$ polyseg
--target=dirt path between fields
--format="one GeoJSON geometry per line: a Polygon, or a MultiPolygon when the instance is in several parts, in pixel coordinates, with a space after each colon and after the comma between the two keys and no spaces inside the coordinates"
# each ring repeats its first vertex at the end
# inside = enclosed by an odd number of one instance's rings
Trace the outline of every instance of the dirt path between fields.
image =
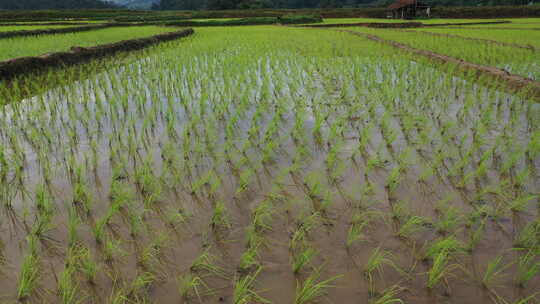
{"type": "Polygon", "coordinates": [[[98,58],[114,54],[121,51],[127,51],[138,50],[164,41],[168,41],[192,35],[195,31],[191,28],[180,31],[165,33],[143,38],[121,41],[114,43],[101,45],[90,47],[81,47],[73,46],[70,51],[64,52],[57,52],[34,57],[22,57],[0,62],[0,80],[8,80],[26,74],[51,67],[55,67],[76,64],[98,58]]]}
{"type": "Polygon", "coordinates": [[[504,70],[493,67],[485,66],[464,61],[464,60],[444,55],[421,49],[414,48],[407,45],[390,40],[384,39],[375,35],[356,32],[348,30],[339,30],[337,31],[345,32],[372,40],[377,42],[386,44],[413,54],[421,56],[440,63],[447,64],[447,63],[454,64],[462,71],[470,72],[474,72],[477,78],[486,77],[503,82],[508,90],[512,92],[525,93],[528,97],[532,97],[536,101],[540,102],[540,82],[517,75],[511,74],[504,70]]]}

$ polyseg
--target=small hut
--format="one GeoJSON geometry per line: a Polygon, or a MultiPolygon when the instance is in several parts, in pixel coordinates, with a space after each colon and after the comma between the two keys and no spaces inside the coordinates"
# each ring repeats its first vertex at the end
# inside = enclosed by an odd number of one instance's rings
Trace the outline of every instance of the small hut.
{"type": "Polygon", "coordinates": [[[418,16],[424,15],[429,18],[430,14],[430,6],[420,1],[416,0],[396,0],[396,2],[390,5],[389,8],[392,18],[397,19],[401,18],[402,19],[410,19],[414,18],[418,16]]]}

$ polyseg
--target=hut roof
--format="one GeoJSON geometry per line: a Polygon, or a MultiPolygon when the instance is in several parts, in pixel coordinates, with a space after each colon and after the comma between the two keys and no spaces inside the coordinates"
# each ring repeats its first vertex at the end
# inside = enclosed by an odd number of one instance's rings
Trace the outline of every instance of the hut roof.
{"type": "Polygon", "coordinates": [[[413,0],[396,0],[396,2],[390,5],[389,8],[390,9],[398,9],[412,5],[416,5],[415,4],[419,7],[427,7],[429,6],[424,3],[419,1],[413,0]]]}

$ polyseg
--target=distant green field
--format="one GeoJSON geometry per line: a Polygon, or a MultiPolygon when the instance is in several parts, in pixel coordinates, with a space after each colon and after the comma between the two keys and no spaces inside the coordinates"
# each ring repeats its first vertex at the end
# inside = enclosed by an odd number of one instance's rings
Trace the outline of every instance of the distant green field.
{"type": "Polygon", "coordinates": [[[122,28],[120,27],[101,29],[93,31],[52,35],[48,35],[25,37],[20,37],[2,40],[0,44],[0,60],[6,60],[11,58],[29,56],[36,56],[41,54],[68,50],[71,46],[80,46],[84,47],[115,42],[118,41],[144,37],[166,32],[171,32],[178,29],[172,28],[152,26],[136,27],[130,27],[122,28]]]}
{"type": "Polygon", "coordinates": [[[38,25],[36,26],[0,26],[0,32],[16,31],[29,30],[37,30],[50,29],[65,28],[72,27],[74,26],[66,25],[38,25]]]}
{"type": "MultiPolygon", "coordinates": [[[[412,47],[431,51],[436,53],[459,58],[474,63],[488,66],[492,66],[504,69],[512,73],[535,79],[540,79],[540,66],[537,65],[540,61],[540,53],[529,50],[506,46],[489,44],[484,42],[467,40],[457,37],[446,37],[427,35],[423,35],[418,32],[412,31],[405,31],[390,29],[374,29],[363,27],[356,27],[351,30],[359,32],[371,34],[390,40],[406,44],[412,47]]],[[[488,30],[479,34],[486,39],[494,39],[490,31],[488,30]]],[[[511,39],[512,32],[503,33],[507,39],[511,39]]],[[[531,33],[527,32],[519,35],[527,37],[531,33]]],[[[460,35],[459,29],[455,33],[460,35]]]]}
{"type": "Polygon", "coordinates": [[[446,28],[421,28],[415,30],[422,32],[429,32],[433,33],[457,35],[462,37],[484,39],[492,40],[526,46],[532,46],[540,49],[540,31],[524,29],[517,34],[515,30],[493,29],[488,29],[446,28]]]}

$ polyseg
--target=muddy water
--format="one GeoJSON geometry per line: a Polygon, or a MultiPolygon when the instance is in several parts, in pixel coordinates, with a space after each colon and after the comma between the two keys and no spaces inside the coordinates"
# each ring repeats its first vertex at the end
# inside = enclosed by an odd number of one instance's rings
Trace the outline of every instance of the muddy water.
{"type": "Polygon", "coordinates": [[[335,278],[319,301],[331,303],[364,303],[377,300],[388,287],[401,286],[397,297],[408,303],[487,303],[503,299],[510,302],[534,294],[540,283],[537,274],[523,287],[517,287],[518,259],[529,249],[515,250],[518,237],[527,225],[538,219],[538,198],[534,198],[520,210],[512,212],[506,204],[517,197],[538,194],[540,161],[521,150],[539,127],[533,103],[499,92],[491,91],[413,63],[385,62],[374,64],[355,57],[337,62],[320,58],[307,59],[294,53],[277,52],[242,64],[233,57],[200,55],[187,62],[148,59],[4,108],[1,116],[0,143],[4,153],[0,232],[2,263],[0,278],[2,301],[17,302],[23,261],[31,252],[27,237],[36,235],[39,276],[26,301],[30,303],[60,303],[65,292],[60,283],[66,268],[73,265],[69,248],[87,248],[99,271],[91,282],[77,266],[69,276],[74,294],[84,303],[234,303],[234,283],[257,272],[252,289],[272,303],[295,303],[297,288],[318,271],[322,280],[335,278]],[[425,287],[434,261],[423,257],[433,241],[452,236],[465,248],[476,231],[481,231],[473,249],[451,252],[447,275],[431,289],[425,287]],[[262,270],[239,270],[241,258],[248,248],[248,233],[256,208],[266,202],[272,207],[256,258],[262,270]],[[298,274],[292,272],[294,234],[311,223],[301,247],[312,248],[318,253],[298,274]],[[501,255],[504,265],[509,264],[487,289],[480,284],[487,262],[501,255]],[[388,261],[368,279],[364,269],[376,249],[386,252],[388,261]],[[42,189],[52,202],[50,221],[38,235],[35,229],[45,216],[36,193],[42,189]],[[198,276],[204,283],[183,298],[178,289],[180,275],[198,276]],[[362,237],[346,246],[351,224],[360,216],[370,216],[362,237]],[[204,253],[210,254],[218,273],[192,268],[194,261],[204,253]],[[221,203],[225,209],[225,224],[211,224],[221,203]],[[422,217],[423,222],[406,232],[405,223],[413,216],[422,217]],[[93,232],[110,211],[100,242],[93,232]],[[400,172],[392,187],[388,186],[392,172],[400,172]],[[79,223],[70,227],[70,209],[79,223]],[[119,190],[127,198],[117,207],[119,190]],[[483,174],[472,174],[483,164],[483,174]],[[455,212],[447,226],[441,224],[455,212]],[[487,150],[492,156],[481,162],[487,150]],[[87,198],[80,200],[81,187],[87,198]],[[77,240],[69,245],[70,234],[77,240]]]}

